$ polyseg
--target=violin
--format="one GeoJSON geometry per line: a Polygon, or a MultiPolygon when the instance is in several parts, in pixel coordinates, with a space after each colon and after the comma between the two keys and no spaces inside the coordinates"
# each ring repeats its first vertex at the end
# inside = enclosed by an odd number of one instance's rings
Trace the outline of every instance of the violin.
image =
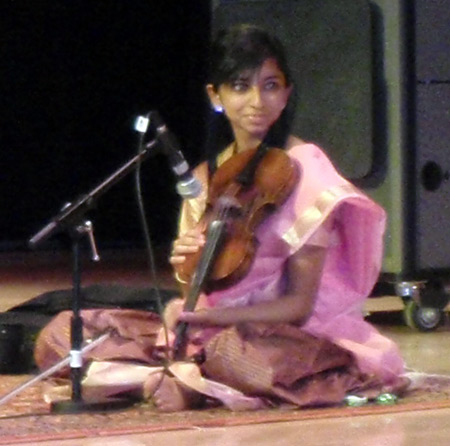
{"type": "MultiPolygon", "coordinates": [[[[215,237],[220,247],[214,258],[204,285],[206,292],[226,288],[243,278],[249,270],[257,248],[258,242],[254,234],[259,224],[285,202],[299,180],[299,168],[283,149],[269,148],[263,144],[254,149],[242,152],[230,158],[217,169],[210,182],[206,212],[200,224],[205,226],[205,219],[224,230],[224,234],[215,237]]],[[[190,282],[204,252],[208,247],[195,253],[186,255],[186,260],[177,272],[181,280],[190,282]]],[[[212,235],[207,232],[206,246],[212,235]]],[[[211,232],[211,226],[207,230],[211,232]]]]}
{"type": "MultiPolygon", "coordinates": [[[[258,245],[255,231],[262,221],[284,203],[293,190],[299,179],[299,168],[284,150],[261,145],[256,148],[236,154],[220,166],[213,175],[210,182],[206,211],[199,224],[207,228],[205,246],[196,253],[186,255],[186,259],[177,270],[180,280],[191,283],[184,307],[184,311],[193,311],[200,293],[226,288],[242,279],[248,272],[252,264],[258,245]]],[[[185,355],[187,323],[180,323],[177,327],[174,348],[174,359],[180,359],[185,355]]]]}

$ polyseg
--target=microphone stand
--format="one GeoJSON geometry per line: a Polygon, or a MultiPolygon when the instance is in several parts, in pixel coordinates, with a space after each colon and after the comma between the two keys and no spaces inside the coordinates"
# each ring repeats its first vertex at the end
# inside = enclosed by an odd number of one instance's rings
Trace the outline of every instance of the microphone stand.
{"type": "Polygon", "coordinates": [[[83,235],[89,235],[94,260],[99,260],[93,236],[92,223],[84,219],[84,214],[95,204],[99,197],[130,172],[149,155],[151,149],[158,143],[156,139],[147,144],[140,152],[112,174],[90,192],[80,198],[74,203],[65,205],[55,217],[29,240],[29,247],[34,248],[58,231],[64,230],[69,233],[72,243],[73,269],[72,314],[70,329],[71,333],[70,372],[72,387],[71,401],[58,401],[51,404],[51,410],[58,413],[78,413],[88,411],[102,411],[122,408],[132,405],[134,401],[120,398],[97,401],[87,401],[83,400],[81,383],[82,375],[82,365],[83,323],[80,313],[82,305],[81,279],[80,242],[83,235]]]}
{"type": "Polygon", "coordinates": [[[29,245],[32,249],[56,232],[69,225],[76,226],[76,222],[79,222],[88,210],[93,207],[98,198],[135,168],[138,164],[148,157],[150,151],[158,142],[158,140],[154,140],[146,144],[143,150],[127,162],[86,195],[82,196],[74,203],[67,204],[61,209],[60,213],[56,216],[44,227],[33,236],[29,241],[29,245]]]}

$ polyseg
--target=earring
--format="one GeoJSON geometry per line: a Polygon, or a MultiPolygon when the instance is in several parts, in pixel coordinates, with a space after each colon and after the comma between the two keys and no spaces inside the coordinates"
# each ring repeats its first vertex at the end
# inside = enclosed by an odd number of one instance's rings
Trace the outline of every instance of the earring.
{"type": "Polygon", "coordinates": [[[214,107],[213,107],[215,112],[218,113],[223,113],[224,110],[222,106],[220,105],[214,105],[214,107]]]}

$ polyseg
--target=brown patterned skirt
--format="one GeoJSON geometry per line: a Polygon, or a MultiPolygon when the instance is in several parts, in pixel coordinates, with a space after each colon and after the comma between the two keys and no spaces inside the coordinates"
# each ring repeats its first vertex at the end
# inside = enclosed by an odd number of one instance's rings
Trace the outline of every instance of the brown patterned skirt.
{"type": "MultiPolygon", "coordinates": [[[[262,397],[273,404],[290,403],[300,407],[341,403],[348,393],[370,396],[388,390],[377,379],[361,374],[351,353],[325,339],[320,339],[305,333],[299,327],[287,324],[271,325],[251,323],[223,329],[203,346],[203,360],[200,366],[203,375],[211,380],[225,384],[250,396],[262,397]]],[[[155,340],[161,325],[159,317],[153,313],[135,310],[82,310],[85,339],[95,337],[107,330],[114,330],[114,335],[88,353],[88,360],[115,360],[137,362],[152,365],[160,365],[155,347],[155,340]]],[[[70,312],[62,312],[43,329],[36,343],[35,359],[40,369],[45,369],[66,356],[70,349],[70,312]]],[[[67,375],[67,368],[60,375],[67,375]]]]}

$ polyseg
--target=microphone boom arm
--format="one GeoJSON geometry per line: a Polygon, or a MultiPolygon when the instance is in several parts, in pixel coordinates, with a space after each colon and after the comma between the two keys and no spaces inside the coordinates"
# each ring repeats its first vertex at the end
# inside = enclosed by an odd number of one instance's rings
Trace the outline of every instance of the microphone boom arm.
{"type": "Polygon", "coordinates": [[[50,237],[63,226],[73,224],[77,224],[78,220],[94,205],[98,198],[129,173],[142,161],[147,158],[152,148],[159,142],[155,139],[145,145],[143,150],[128,161],[87,194],[83,195],[75,202],[66,206],[45,226],[34,235],[30,239],[28,243],[32,249],[50,237]]]}

